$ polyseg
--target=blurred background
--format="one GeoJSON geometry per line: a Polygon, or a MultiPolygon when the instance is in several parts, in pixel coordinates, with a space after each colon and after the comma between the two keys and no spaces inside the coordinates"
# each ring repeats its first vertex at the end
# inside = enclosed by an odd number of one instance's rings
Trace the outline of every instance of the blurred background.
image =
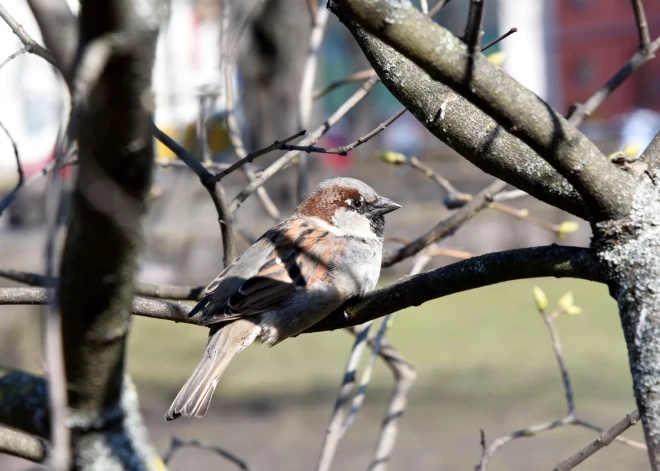
{"type": "MultiPolygon", "coordinates": [[[[625,349],[615,304],[603,286],[583,281],[544,279],[508,283],[431,302],[398,315],[387,338],[419,372],[389,469],[471,469],[480,457],[479,429],[484,428],[488,439],[565,414],[563,391],[547,333],[533,303],[532,287],[539,284],[553,300],[571,290],[584,314],[557,321],[581,416],[607,428],[634,408],[625,349]]],[[[342,332],[305,335],[271,349],[256,348],[243,351],[222,380],[209,414],[202,420],[163,422],[166,408],[199,359],[205,340],[205,329],[136,318],[128,356],[129,367],[138,386],[147,424],[160,451],[166,449],[171,435],[203,439],[229,449],[258,469],[304,470],[314,466],[353,338],[342,332]]],[[[627,0],[487,0],[484,44],[515,26],[518,32],[486,52],[504,54],[502,68],[564,114],[572,103],[583,102],[628,61],[638,47],[633,11],[627,0]]],[[[234,3],[230,18],[224,20],[238,40],[238,60],[233,79],[239,122],[248,152],[298,132],[298,95],[311,32],[310,12],[304,0],[248,0],[234,3]]],[[[205,107],[212,160],[221,165],[235,161],[226,126],[226,97],[220,47],[223,31],[222,0],[171,0],[170,19],[162,28],[154,76],[157,125],[201,159],[194,135],[201,107],[205,107]]],[[[413,239],[448,215],[439,188],[418,170],[382,163],[379,152],[393,151],[417,157],[464,192],[475,193],[493,179],[450,150],[407,113],[375,138],[346,155],[309,155],[310,184],[341,174],[361,179],[406,208],[389,216],[385,236],[413,239]]],[[[206,285],[221,270],[222,246],[213,205],[190,170],[167,165],[175,156],[160,144],[156,145],[158,161],[139,280],[155,283],[206,285]]],[[[26,178],[36,174],[53,158],[53,144],[68,110],[66,89],[50,65],[38,57],[23,53],[0,68],[0,119],[17,143],[26,178]]],[[[631,144],[643,149],[660,128],[660,64],[656,59],[640,69],[607,100],[581,129],[608,154],[631,144]]],[[[520,219],[487,209],[439,245],[475,254],[556,242],[582,246],[589,244],[589,224],[579,220],[579,229],[560,241],[555,233],[520,219]]],[[[0,266],[43,273],[45,179],[36,179],[0,218],[0,266]]],[[[586,444],[595,434],[581,429],[567,428],[513,443],[496,456],[490,470],[547,469],[586,444]]],[[[368,463],[392,382],[389,371],[379,364],[362,414],[339,450],[333,469],[364,469],[368,463]]],[[[10,306],[0,314],[0,363],[41,372],[37,308],[10,306]]],[[[343,25],[330,15],[319,54],[315,91],[370,66],[343,25]]],[[[381,84],[318,143],[325,148],[349,144],[397,112],[399,104],[381,84]]],[[[614,443],[581,466],[586,470],[643,469],[646,453],[614,443]]],[[[253,195],[236,214],[236,221],[247,237],[258,236],[273,224],[253,195]]],[[[284,216],[296,206],[295,169],[288,169],[265,184],[284,216]]],[[[306,129],[313,130],[354,92],[359,82],[335,89],[316,100],[306,129]]],[[[175,469],[231,469],[221,458],[201,450],[181,451],[170,465],[175,469]]],[[[0,197],[11,191],[18,180],[11,142],[0,132],[0,197]]],[[[510,203],[551,224],[577,219],[526,196],[510,203]]],[[[459,36],[465,26],[469,0],[452,0],[435,19],[459,36]]],[[[2,4],[38,42],[41,38],[26,1],[10,0],[2,4]]],[[[0,21],[0,62],[22,47],[8,26],[0,21]]],[[[652,37],[660,32],[660,2],[644,2],[652,37]]],[[[224,180],[226,193],[232,198],[247,182],[237,171],[224,180]]],[[[382,283],[390,282],[409,271],[411,259],[382,272],[382,283]]],[[[23,461],[0,456],[0,469],[29,469],[23,461]]],[[[277,152],[254,161],[256,172],[279,156],[277,152]]],[[[430,262],[429,269],[456,261],[439,257],[430,262]]],[[[76,168],[63,171],[69,185],[76,168]]],[[[642,432],[637,428],[628,435],[638,439],[642,432]]],[[[248,244],[239,237],[240,251],[248,244]]]]}

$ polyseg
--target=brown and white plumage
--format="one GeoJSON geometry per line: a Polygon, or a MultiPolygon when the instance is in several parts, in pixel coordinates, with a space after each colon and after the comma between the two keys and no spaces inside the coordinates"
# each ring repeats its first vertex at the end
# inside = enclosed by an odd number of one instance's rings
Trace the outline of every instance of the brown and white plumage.
{"type": "Polygon", "coordinates": [[[203,358],[190,378],[180,391],[166,415],[168,421],[183,415],[202,417],[206,412],[219,378],[235,355],[256,340],[271,345],[298,334],[321,320],[351,297],[365,294],[375,287],[380,271],[384,222],[383,215],[400,206],[377,195],[370,187],[358,180],[338,177],[322,183],[314,194],[300,205],[293,215],[270,229],[241,256],[209,284],[202,299],[189,315],[201,313],[200,324],[212,327],[203,358]]]}

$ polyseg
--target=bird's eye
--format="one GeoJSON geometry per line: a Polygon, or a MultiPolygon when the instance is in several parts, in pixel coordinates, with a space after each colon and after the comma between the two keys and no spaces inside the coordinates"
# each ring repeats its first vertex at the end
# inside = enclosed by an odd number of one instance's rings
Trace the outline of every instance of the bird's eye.
{"type": "Polygon", "coordinates": [[[352,203],[353,207],[358,208],[360,208],[362,205],[362,200],[360,199],[356,199],[352,201],[352,203]]]}

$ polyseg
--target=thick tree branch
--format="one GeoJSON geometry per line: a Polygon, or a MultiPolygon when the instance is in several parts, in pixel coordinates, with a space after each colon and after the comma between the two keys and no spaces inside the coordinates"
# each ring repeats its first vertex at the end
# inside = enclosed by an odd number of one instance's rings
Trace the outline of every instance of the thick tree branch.
{"type": "Polygon", "coordinates": [[[379,317],[413,306],[417,306],[429,300],[472,289],[506,281],[547,276],[580,278],[595,281],[603,281],[604,276],[591,249],[552,245],[547,246],[513,250],[478,256],[422,274],[405,277],[394,283],[374,291],[362,299],[356,300],[335,311],[322,321],[308,329],[305,333],[330,330],[361,324],[379,317]]]}
{"type": "Polygon", "coordinates": [[[37,463],[44,463],[48,454],[48,445],[44,440],[19,432],[13,430],[0,427],[0,453],[14,456],[37,463]]]}
{"type": "Polygon", "coordinates": [[[632,203],[633,178],[615,167],[594,144],[537,96],[490,63],[481,55],[470,55],[464,43],[406,2],[401,4],[383,3],[377,8],[367,0],[336,0],[330,3],[330,8],[345,23],[356,22],[413,61],[435,79],[447,84],[492,117],[508,131],[528,145],[566,178],[583,197],[591,212],[591,220],[618,219],[630,213],[632,203]]]}
{"type": "Polygon", "coordinates": [[[354,23],[346,24],[374,68],[379,72],[384,84],[394,95],[430,132],[484,171],[507,182],[541,200],[575,215],[587,219],[586,210],[581,198],[567,181],[525,144],[507,132],[490,117],[464,98],[456,95],[452,89],[432,79],[416,65],[354,23]],[[446,99],[451,93],[456,99],[446,105],[444,116],[440,119],[440,111],[446,99]]]}
{"type": "MultiPolygon", "coordinates": [[[[418,275],[405,277],[394,283],[374,291],[362,299],[356,299],[331,314],[321,322],[309,329],[305,333],[330,330],[357,325],[412,306],[417,306],[430,300],[473,289],[511,280],[550,276],[579,278],[604,283],[604,275],[593,254],[592,249],[552,245],[491,253],[471,258],[418,275]]],[[[187,317],[193,306],[137,297],[133,299],[132,312],[136,315],[191,324],[197,324],[197,316],[187,317]]],[[[47,290],[43,288],[0,288],[0,305],[33,304],[43,304],[47,302],[47,290]]]]}

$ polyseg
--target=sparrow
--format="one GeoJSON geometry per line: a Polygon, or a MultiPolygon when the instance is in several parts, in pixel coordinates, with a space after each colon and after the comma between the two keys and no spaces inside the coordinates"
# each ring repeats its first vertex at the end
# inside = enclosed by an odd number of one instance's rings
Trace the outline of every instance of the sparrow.
{"type": "Polygon", "coordinates": [[[269,230],[209,284],[202,298],[189,315],[202,314],[198,324],[211,327],[205,351],[199,364],[174,400],[165,417],[168,421],[183,416],[203,417],[207,411],[219,379],[234,356],[255,341],[272,346],[300,333],[320,321],[351,298],[364,295],[375,288],[380,273],[384,227],[384,215],[401,207],[389,199],[382,197],[360,180],[349,178],[334,178],[321,183],[313,194],[296,208],[294,214],[269,230]]]}

